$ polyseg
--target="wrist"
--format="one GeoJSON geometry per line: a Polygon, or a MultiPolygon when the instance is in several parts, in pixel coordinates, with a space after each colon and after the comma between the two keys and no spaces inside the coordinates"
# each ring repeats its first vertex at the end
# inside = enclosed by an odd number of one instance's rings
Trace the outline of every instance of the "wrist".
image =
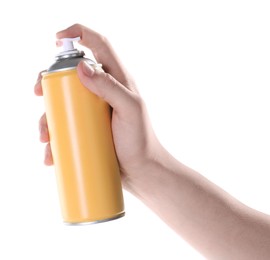
{"type": "Polygon", "coordinates": [[[167,181],[171,179],[167,176],[173,174],[178,166],[176,166],[179,162],[169,154],[167,150],[159,144],[159,146],[155,148],[153,153],[149,153],[139,165],[139,167],[131,170],[129,174],[125,174],[124,187],[128,191],[141,200],[145,202],[150,198],[153,199],[158,197],[160,193],[160,185],[164,185],[167,181]],[[155,194],[157,191],[157,197],[155,194]]]}

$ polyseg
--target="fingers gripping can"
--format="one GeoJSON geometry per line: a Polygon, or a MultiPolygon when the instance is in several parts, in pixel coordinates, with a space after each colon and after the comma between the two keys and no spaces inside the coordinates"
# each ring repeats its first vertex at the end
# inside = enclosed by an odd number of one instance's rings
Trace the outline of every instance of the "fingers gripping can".
{"type": "Polygon", "coordinates": [[[124,204],[118,163],[114,148],[111,129],[111,115],[110,106],[104,101],[88,90],[81,84],[76,71],[76,67],[81,60],[86,60],[89,64],[97,69],[98,65],[93,61],[84,57],[84,52],[78,50],[73,48],[73,41],[78,39],[66,38],[62,40],[64,51],[59,53],[56,57],[56,61],[42,76],[42,88],[45,102],[45,106],[52,153],[55,169],[63,218],[65,223],[74,224],[97,223],[119,218],[124,215],[124,204]]]}

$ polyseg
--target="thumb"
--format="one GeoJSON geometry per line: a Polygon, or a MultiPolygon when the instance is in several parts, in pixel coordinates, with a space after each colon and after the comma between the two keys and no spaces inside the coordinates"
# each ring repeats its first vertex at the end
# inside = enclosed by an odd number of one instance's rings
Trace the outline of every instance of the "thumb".
{"type": "Polygon", "coordinates": [[[78,63],[77,69],[78,75],[81,82],[85,87],[98,96],[110,104],[110,106],[117,110],[117,109],[126,108],[130,101],[132,93],[130,90],[125,87],[109,74],[99,70],[96,70],[90,65],[85,61],[78,63]]]}

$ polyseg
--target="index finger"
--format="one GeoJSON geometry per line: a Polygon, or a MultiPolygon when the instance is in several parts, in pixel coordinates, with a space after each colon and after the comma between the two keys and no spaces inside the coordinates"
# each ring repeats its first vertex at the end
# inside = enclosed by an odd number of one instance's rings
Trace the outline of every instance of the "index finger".
{"type": "Polygon", "coordinates": [[[58,32],[56,35],[58,39],[70,37],[71,38],[80,36],[81,40],[80,39],[79,43],[86,47],[88,47],[92,52],[97,62],[102,64],[105,71],[109,73],[121,83],[127,86],[133,81],[124,67],[121,63],[119,59],[108,40],[104,36],[82,25],[78,24],[75,24],[70,27],[62,31],[58,32]]]}

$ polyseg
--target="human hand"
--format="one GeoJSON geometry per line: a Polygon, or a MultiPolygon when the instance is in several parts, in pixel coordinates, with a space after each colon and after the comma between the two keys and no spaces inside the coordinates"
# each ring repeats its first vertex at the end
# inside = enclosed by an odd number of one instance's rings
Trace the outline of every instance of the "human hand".
{"type": "MultiPolygon", "coordinates": [[[[78,65],[77,70],[80,80],[84,86],[101,98],[108,102],[112,108],[112,131],[116,153],[119,161],[121,174],[124,186],[129,186],[129,182],[134,176],[139,174],[143,166],[150,160],[157,157],[157,153],[160,147],[160,145],[153,131],[149,121],[145,105],[135,85],[134,81],[122,64],[106,38],[90,29],[78,24],[76,24],[66,29],[57,33],[57,39],[81,36],[80,44],[89,48],[92,52],[97,62],[102,64],[105,72],[95,70],[86,63],[82,62],[78,65]]],[[[45,164],[50,165],[54,164],[50,148],[48,126],[45,113],[41,118],[39,123],[40,129],[40,141],[47,143],[45,151],[45,164]]],[[[41,77],[40,73],[35,88],[35,92],[37,96],[42,96],[41,77]]]]}

